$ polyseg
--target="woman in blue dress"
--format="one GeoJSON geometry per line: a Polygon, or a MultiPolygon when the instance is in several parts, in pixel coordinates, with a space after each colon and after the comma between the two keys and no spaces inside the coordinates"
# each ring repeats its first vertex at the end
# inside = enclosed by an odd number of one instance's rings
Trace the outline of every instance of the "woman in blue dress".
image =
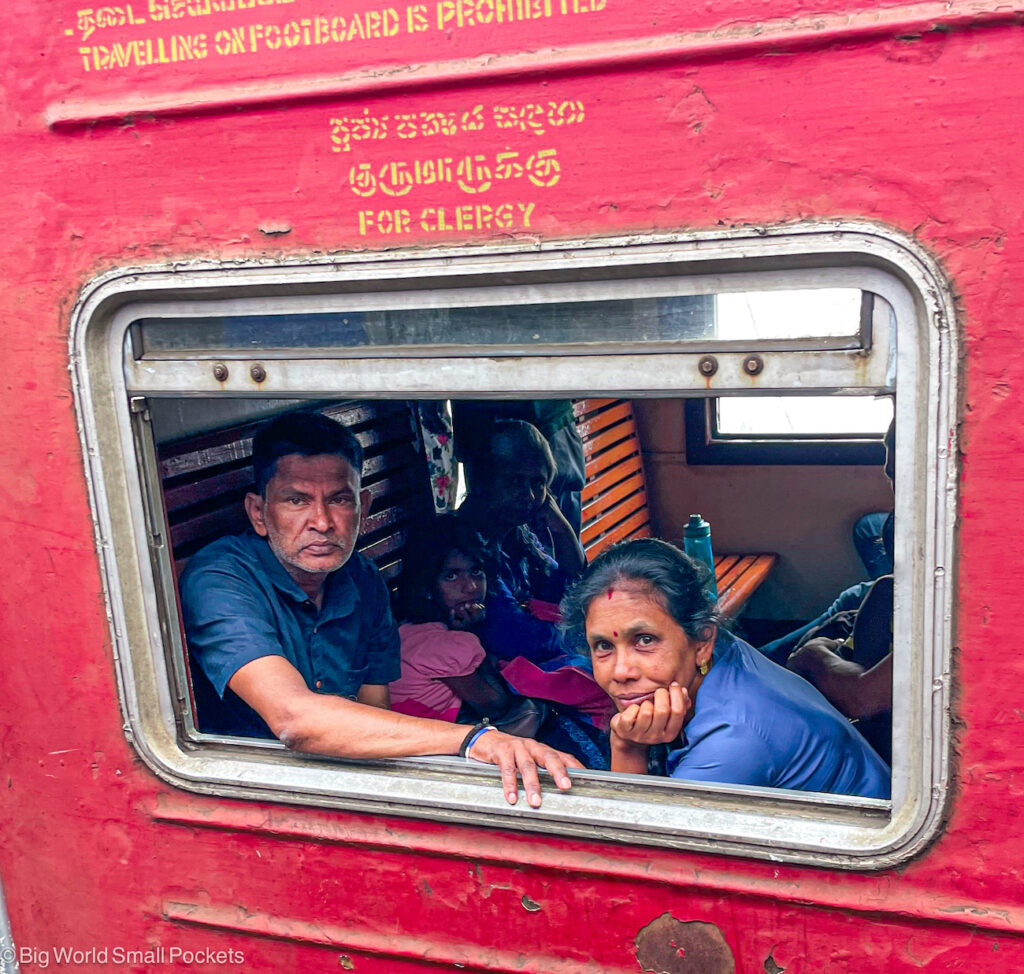
{"type": "Polygon", "coordinates": [[[611,698],[617,712],[610,723],[611,770],[639,774],[658,773],[685,780],[763,786],[888,799],[891,773],[855,728],[808,682],[768,660],[750,646],[720,628],[716,605],[706,587],[707,569],[667,542],[646,538],[616,545],[598,557],[567,595],[562,606],[563,624],[586,633],[596,680],[611,698]]]}

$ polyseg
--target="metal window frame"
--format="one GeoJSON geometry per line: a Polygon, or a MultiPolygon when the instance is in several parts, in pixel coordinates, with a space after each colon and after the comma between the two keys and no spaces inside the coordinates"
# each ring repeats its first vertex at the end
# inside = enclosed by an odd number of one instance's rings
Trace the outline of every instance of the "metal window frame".
{"type": "Polygon", "coordinates": [[[153,773],[173,785],[202,794],[281,801],[856,869],[886,868],[911,857],[932,839],[942,819],[949,774],[952,567],[956,489],[957,338],[949,289],[933,259],[911,240],[891,230],[864,224],[836,223],[698,234],[292,260],[273,264],[196,262],[112,271],[87,285],[71,315],[71,371],[113,638],[114,658],[126,734],[153,773]],[[184,302],[200,309],[212,303],[328,295],[356,281],[418,280],[422,287],[458,273],[478,281],[519,272],[587,279],[651,266],[726,289],[750,289],[740,276],[797,280],[804,276],[851,275],[895,306],[897,325],[882,357],[840,348],[765,355],[765,371],[753,378],[743,368],[743,350],[719,350],[716,375],[694,382],[700,352],[591,349],[475,359],[471,377],[456,374],[471,357],[435,356],[418,371],[393,358],[267,360],[267,380],[255,384],[249,375],[250,356],[240,354],[223,384],[211,379],[209,360],[186,364],[168,388],[165,371],[157,384],[156,363],[129,361],[133,394],[208,395],[212,385],[227,395],[306,397],[326,387],[349,398],[436,394],[445,388],[477,396],[657,395],[746,394],[788,387],[871,394],[890,389],[899,370],[895,636],[894,699],[894,738],[911,744],[894,758],[892,802],[585,772],[568,795],[548,790],[541,811],[505,806],[492,769],[441,757],[384,761],[344,761],[287,753],[279,745],[204,739],[182,732],[187,700],[167,663],[181,650],[176,618],[168,612],[169,559],[151,474],[146,477],[145,432],[133,418],[125,377],[125,334],[140,309],[184,302]],[[859,354],[856,383],[838,381],[859,354]]]}

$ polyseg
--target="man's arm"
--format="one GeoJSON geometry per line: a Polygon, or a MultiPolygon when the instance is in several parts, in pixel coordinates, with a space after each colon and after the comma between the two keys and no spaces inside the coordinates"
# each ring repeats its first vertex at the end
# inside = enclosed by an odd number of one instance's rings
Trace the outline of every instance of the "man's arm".
{"type": "Polygon", "coordinates": [[[869,670],[839,656],[835,651],[842,641],[817,638],[809,641],[791,654],[787,661],[787,667],[807,679],[842,713],[851,719],[872,717],[892,708],[892,653],[887,654],[881,661],[869,670]]]}
{"type": "MultiPolygon", "coordinates": [[[[348,758],[383,758],[422,755],[457,754],[469,729],[464,725],[413,717],[380,709],[381,688],[370,686],[358,702],[309,690],[299,672],[283,657],[269,655],[243,665],[229,680],[228,686],[263,718],[279,740],[291,749],[348,758]]],[[[518,738],[493,730],[482,735],[473,746],[471,757],[500,768],[505,798],[512,805],[518,800],[517,774],[521,775],[528,803],[535,808],[542,802],[537,767],[548,769],[561,791],[572,787],[566,767],[582,768],[578,761],[533,740],[518,738]]]]}

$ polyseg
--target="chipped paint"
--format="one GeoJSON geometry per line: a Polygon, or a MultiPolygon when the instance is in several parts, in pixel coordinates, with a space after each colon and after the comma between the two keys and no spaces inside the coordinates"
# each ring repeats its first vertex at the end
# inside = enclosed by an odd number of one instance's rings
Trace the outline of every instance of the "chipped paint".
{"type": "Polygon", "coordinates": [[[658,974],[734,974],[736,967],[733,954],[718,925],[703,921],[682,921],[668,913],[664,913],[641,929],[636,936],[635,945],[638,962],[645,973],[658,974]]]}

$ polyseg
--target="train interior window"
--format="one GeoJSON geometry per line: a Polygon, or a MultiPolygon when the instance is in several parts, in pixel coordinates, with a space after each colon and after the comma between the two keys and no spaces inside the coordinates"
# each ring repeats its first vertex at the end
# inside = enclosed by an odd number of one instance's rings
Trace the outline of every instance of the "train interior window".
{"type": "MultiPolygon", "coordinates": [[[[595,828],[621,839],[861,867],[919,840],[932,816],[942,742],[931,729],[933,640],[926,609],[935,603],[935,546],[909,541],[936,531],[936,512],[912,499],[944,482],[946,468],[927,459],[942,379],[931,334],[921,330],[920,294],[876,266],[772,270],[688,271],[680,255],[643,255],[625,247],[584,259],[533,263],[513,254],[504,268],[412,262],[365,271],[357,264],[341,288],[327,277],[264,285],[253,294],[227,271],[216,288],[200,274],[191,293],[176,276],[163,294],[123,295],[85,343],[86,432],[108,474],[95,482],[108,541],[108,590],[123,620],[125,705],[141,751],[156,771],[184,787],[430,816],[580,836],[595,828]],[[324,414],[352,431],[363,450],[362,486],[369,493],[356,547],[384,580],[399,617],[413,603],[401,594],[418,568],[415,540],[434,519],[478,498],[507,471],[479,461],[467,471],[458,464],[492,436],[500,418],[529,419],[553,441],[562,430],[579,453],[579,482],[550,497],[591,561],[618,542],[652,536],[685,547],[710,524],[712,568],[728,646],[799,673],[833,702],[837,721],[868,755],[857,784],[688,774],[686,734],[650,758],[649,775],[631,773],[607,753],[607,719],[631,703],[595,661],[593,683],[617,700],[591,713],[577,699],[547,701],[589,724],[572,793],[551,792],[535,816],[504,806],[490,769],[443,757],[362,761],[288,752],[269,735],[234,731],[209,721],[210,676],[184,637],[178,580],[208,543],[252,525],[252,438],[266,419],[295,412],[324,414]],[[715,435],[748,437],[752,421],[767,453],[746,466],[695,459],[691,443],[707,436],[710,416],[715,435]],[[785,453],[785,440],[805,437],[869,446],[861,461],[799,463],[785,453]],[[841,686],[843,671],[874,674],[875,694],[868,702],[841,686]],[[125,472],[123,489],[113,476],[118,456],[125,472]],[[809,415],[818,426],[792,430],[809,415]]],[[[557,631],[557,594],[512,592],[517,579],[491,579],[513,607],[557,631]]],[[[515,656],[479,641],[513,693],[542,695],[515,666],[515,656]]],[[[561,635],[559,667],[593,668],[579,636],[561,635]]],[[[559,543],[537,508],[534,536],[550,563],[559,543]]],[[[428,701],[405,696],[395,706],[415,715],[441,716],[428,701]]],[[[448,720],[480,716],[458,694],[446,703],[448,720]]],[[[526,660],[538,672],[557,668],[550,657],[526,660]]]]}

